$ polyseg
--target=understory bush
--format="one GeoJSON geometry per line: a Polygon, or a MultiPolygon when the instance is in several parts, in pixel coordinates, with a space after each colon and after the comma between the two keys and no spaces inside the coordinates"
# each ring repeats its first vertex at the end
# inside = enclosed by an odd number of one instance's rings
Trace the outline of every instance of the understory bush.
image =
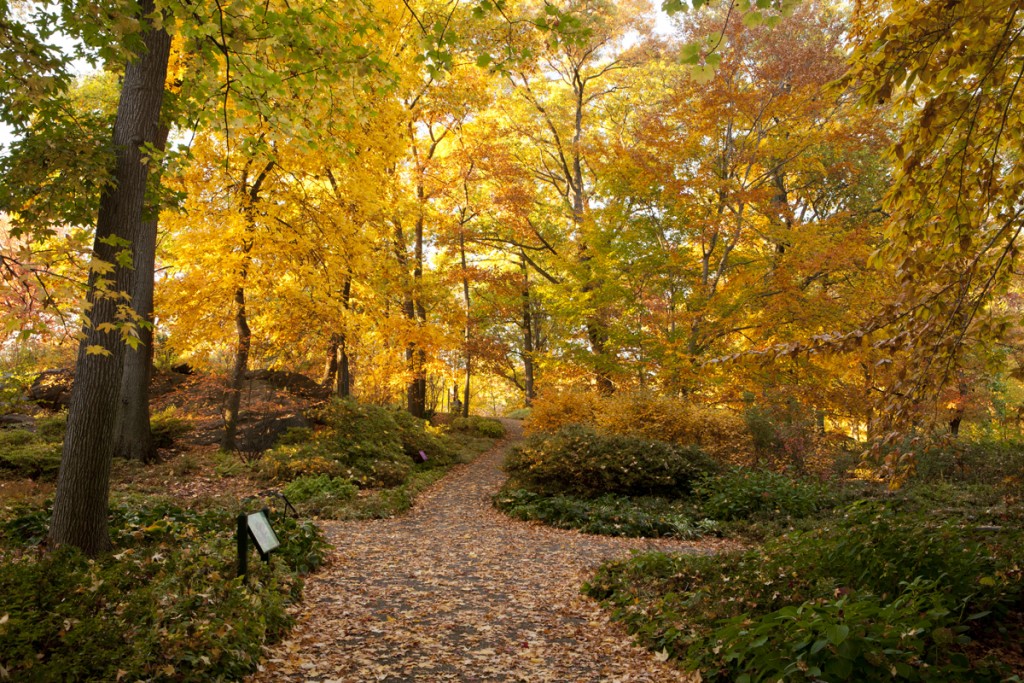
{"type": "Polygon", "coordinates": [[[504,437],[506,432],[504,425],[496,419],[477,416],[470,416],[467,418],[458,417],[453,419],[450,426],[452,430],[469,433],[478,436],[498,439],[504,437]]]}
{"type": "Polygon", "coordinates": [[[1017,439],[1003,440],[980,437],[963,437],[958,439],[947,438],[931,444],[916,455],[915,465],[912,480],[924,482],[935,482],[939,481],[975,484],[982,483],[987,484],[1000,483],[1012,487],[1018,487],[1024,484],[1024,441],[1017,439]]]}
{"type": "Polygon", "coordinates": [[[797,479],[765,470],[741,468],[734,468],[716,476],[705,478],[695,488],[695,494],[701,501],[701,510],[709,517],[719,520],[747,519],[760,515],[795,517],[805,517],[831,504],[833,498],[827,486],[820,482],[797,479]]]}
{"type": "Polygon", "coordinates": [[[358,487],[348,479],[340,478],[333,478],[324,474],[316,476],[301,476],[293,480],[283,487],[282,492],[288,499],[306,514],[311,515],[330,517],[342,505],[348,502],[355,497],[358,491],[358,487]]]}
{"type": "Polygon", "coordinates": [[[36,422],[34,430],[24,429],[0,429],[0,476],[46,480],[55,480],[59,468],[62,448],[64,417],[60,413],[57,417],[40,419],[36,422]]]}
{"type": "Polygon", "coordinates": [[[548,393],[538,399],[524,425],[528,433],[554,432],[568,425],[585,425],[604,433],[633,436],[644,439],[669,442],[677,445],[697,447],[720,463],[748,464],[753,460],[754,444],[750,431],[742,416],[727,410],[700,406],[682,400],[646,393],[620,393],[604,397],[585,392],[548,393]]]}
{"type": "Polygon", "coordinates": [[[112,510],[111,535],[117,552],[90,559],[67,546],[44,554],[17,551],[45,534],[46,510],[25,510],[2,525],[5,558],[0,569],[0,665],[11,680],[32,682],[141,680],[158,681],[198,681],[239,680],[254,671],[263,645],[281,636],[291,623],[285,607],[301,595],[301,574],[320,564],[327,546],[315,525],[275,517],[274,526],[282,544],[269,563],[251,562],[248,584],[235,577],[234,515],[228,510],[193,511],[159,503],[151,506],[119,505],[112,510]]]}
{"type": "Polygon", "coordinates": [[[527,521],[540,521],[556,528],[577,529],[586,533],[614,536],[641,537],[670,537],[688,540],[718,533],[718,525],[711,519],[694,520],[691,510],[675,501],[657,497],[628,498],[608,493],[593,500],[562,495],[547,496],[522,489],[505,489],[495,496],[495,506],[506,514],[527,521]]]}
{"type": "Polygon", "coordinates": [[[325,476],[351,480],[362,488],[394,487],[406,482],[417,460],[427,459],[416,467],[429,468],[449,465],[457,460],[457,447],[427,424],[405,412],[372,405],[360,404],[350,401],[333,401],[318,418],[327,427],[314,433],[309,440],[282,444],[267,452],[260,463],[261,469],[270,478],[284,482],[303,476],[325,476]]]}
{"type": "Polygon", "coordinates": [[[859,503],[818,529],[777,539],[754,551],[710,557],[650,554],[604,565],[584,591],[605,603],[645,645],[681,660],[688,668],[699,669],[705,680],[727,681],[966,680],[1001,680],[1000,673],[992,662],[970,660],[970,638],[983,625],[997,622],[1008,610],[1021,608],[1020,537],[1007,536],[983,542],[972,528],[918,514],[900,513],[880,503],[859,503]]]}
{"type": "Polygon", "coordinates": [[[176,407],[172,405],[164,409],[153,413],[150,419],[151,430],[154,446],[158,448],[166,448],[172,446],[175,440],[192,429],[191,421],[181,415],[176,407]]]}
{"type": "Polygon", "coordinates": [[[504,465],[515,485],[543,494],[563,493],[581,497],[596,497],[606,493],[636,496],[649,495],[675,496],[688,493],[696,482],[715,470],[715,464],[696,447],[684,447],[660,441],[649,441],[630,436],[601,434],[585,427],[568,426],[553,434],[533,435],[509,454],[504,465]]]}

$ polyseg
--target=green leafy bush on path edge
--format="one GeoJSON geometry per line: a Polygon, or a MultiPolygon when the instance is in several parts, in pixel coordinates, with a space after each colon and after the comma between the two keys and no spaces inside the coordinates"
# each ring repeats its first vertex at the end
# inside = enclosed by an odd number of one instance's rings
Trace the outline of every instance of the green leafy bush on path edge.
{"type": "Polygon", "coordinates": [[[494,497],[494,504],[499,510],[524,521],[539,521],[556,528],[577,529],[585,533],[612,536],[641,537],[667,537],[690,540],[709,535],[720,535],[719,525],[713,520],[705,518],[695,519],[690,510],[668,499],[653,497],[635,498],[605,494],[597,498],[580,498],[559,494],[548,496],[523,489],[505,488],[494,497]]]}
{"type": "Polygon", "coordinates": [[[263,645],[282,636],[291,624],[285,607],[300,598],[303,575],[321,564],[327,545],[316,525],[275,515],[273,525],[283,544],[268,563],[252,561],[247,586],[235,574],[234,513],[221,509],[191,511],[171,503],[134,501],[113,506],[111,530],[116,552],[91,560],[69,547],[40,555],[25,548],[45,534],[47,509],[23,509],[0,524],[0,619],[0,663],[14,680],[34,682],[140,680],[165,681],[204,681],[237,680],[254,671],[263,645]]]}
{"type": "Polygon", "coordinates": [[[470,416],[466,418],[460,417],[454,418],[451,422],[451,429],[457,431],[466,432],[478,436],[498,439],[503,438],[506,434],[506,430],[503,424],[497,419],[478,416],[470,416]]]}
{"type": "Polygon", "coordinates": [[[984,544],[971,530],[918,513],[899,512],[877,502],[852,505],[842,516],[810,532],[792,534],[770,542],[760,549],[711,557],[647,554],[604,565],[584,588],[587,594],[603,602],[643,645],[678,659],[688,668],[700,670],[705,680],[868,681],[909,680],[933,681],[1004,680],[1007,674],[998,662],[970,659],[970,636],[985,628],[994,629],[1010,610],[1022,609],[1020,532],[984,544]]]}
{"type": "Polygon", "coordinates": [[[320,518],[343,519],[370,519],[392,517],[409,509],[418,493],[437,480],[454,464],[467,462],[493,445],[498,430],[504,436],[504,427],[495,419],[471,418],[447,433],[403,411],[346,400],[334,400],[311,417],[323,427],[315,431],[307,429],[289,431],[258,463],[263,476],[282,486],[283,491],[302,513],[320,518]]]}
{"type": "Polygon", "coordinates": [[[629,436],[603,434],[585,427],[569,426],[553,434],[535,434],[511,451],[504,464],[510,480],[494,499],[496,507],[513,517],[596,534],[691,539],[741,526],[776,528],[832,508],[839,500],[822,482],[791,477],[769,471],[716,465],[698,449],[629,436]]]}
{"type": "Polygon", "coordinates": [[[717,466],[697,448],[621,435],[599,433],[589,428],[571,425],[551,434],[535,434],[515,447],[506,458],[505,467],[514,486],[549,495],[564,494],[580,497],[596,497],[607,493],[632,496],[656,495],[675,496],[688,493],[699,479],[717,470],[717,466]]]}

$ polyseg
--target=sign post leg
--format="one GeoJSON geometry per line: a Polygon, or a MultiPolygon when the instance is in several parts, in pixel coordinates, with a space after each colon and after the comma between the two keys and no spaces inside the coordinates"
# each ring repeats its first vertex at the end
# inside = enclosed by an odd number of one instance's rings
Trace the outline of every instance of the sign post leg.
{"type": "Polygon", "coordinates": [[[247,571],[248,547],[248,527],[247,516],[244,514],[239,514],[237,518],[237,576],[246,577],[247,571]]]}

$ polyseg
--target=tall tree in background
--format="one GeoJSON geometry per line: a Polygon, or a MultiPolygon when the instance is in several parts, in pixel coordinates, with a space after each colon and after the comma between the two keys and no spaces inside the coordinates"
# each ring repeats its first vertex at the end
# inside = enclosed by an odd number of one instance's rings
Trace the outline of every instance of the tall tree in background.
{"type": "Polygon", "coordinates": [[[933,2],[860,2],[854,15],[853,34],[856,46],[847,80],[855,86],[868,108],[887,102],[904,122],[889,152],[895,176],[883,205],[889,217],[885,241],[871,260],[876,267],[893,262],[900,287],[888,313],[876,323],[885,331],[876,334],[875,348],[895,356],[900,366],[892,381],[881,386],[885,400],[877,414],[886,419],[882,426],[893,439],[910,425],[947,420],[941,388],[958,384],[966,348],[1000,338],[1010,324],[991,303],[1010,288],[1024,223],[1024,161],[1020,153],[1024,136],[1024,8],[1012,0],[933,2]]]}
{"type": "Polygon", "coordinates": [[[144,0],[137,17],[144,29],[142,50],[126,67],[113,138],[117,160],[112,184],[101,196],[88,294],[88,320],[80,346],[49,535],[50,544],[75,546],[92,555],[110,547],[107,523],[110,466],[115,442],[126,341],[138,340],[136,317],[121,294],[135,291],[135,271],[130,257],[132,245],[141,239],[143,211],[149,173],[148,150],[161,142],[160,115],[171,43],[170,35],[155,21],[153,0],[144,0]]]}

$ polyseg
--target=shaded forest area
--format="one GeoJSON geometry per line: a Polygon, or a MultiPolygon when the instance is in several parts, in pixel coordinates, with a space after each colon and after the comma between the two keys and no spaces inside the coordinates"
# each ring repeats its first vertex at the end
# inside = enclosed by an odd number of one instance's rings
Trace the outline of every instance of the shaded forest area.
{"type": "Polygon", "coordinates": [[[288,632],[285,605],[301,598],[301,578],[330,552],[313,521],[286,521],[290,550],[260,572],[254,592],[209,594],[211,575],[231,583],[231,546],[214,531],[243,507],[284,492],[302,518],[360,520],[403,514],[426,488],[506,435],[499,417],[526,418],[527,440],[512,451],[495,506],[512,517],[593,534],[736,541],[756,550],[701,559],[652,554],[604,566],[585,588],[660,657],[722,680],[1006,680],[1020,669],[1022,424],[1024,401],[1018,256],[1024,182],[1021,88],[1024,22],[1016,2],[726,0],[708,3],[473,1],[192,3],[116,1],[0,4],[0,121],[12,132],[0,155],[0,502],[1,506],[0,673],[64,677],[128,677],[237,678],[255,668],[262,645],[288,632]],[[47,599],[87,589],[117,609],[80,633],[77,614],[39,621],[29,598],[45,575],[61,577],[47,599]],[[139,623],[138,650],[108,661],[91,645],[75,660],[77,642],[116,642],[125,623],[139,623]],[[191,596],[213,610],[180,633],[171,628],[189,608],[157,600],[158,591],[191,596]],[[239,630],[238,648],[218,648],[226,623],[239,630]],[[157,664],[145,661],[147,644],[161,643],[169,654],[157,664]],[[254,621],[246,600],[275,606],[254,621]]]}

